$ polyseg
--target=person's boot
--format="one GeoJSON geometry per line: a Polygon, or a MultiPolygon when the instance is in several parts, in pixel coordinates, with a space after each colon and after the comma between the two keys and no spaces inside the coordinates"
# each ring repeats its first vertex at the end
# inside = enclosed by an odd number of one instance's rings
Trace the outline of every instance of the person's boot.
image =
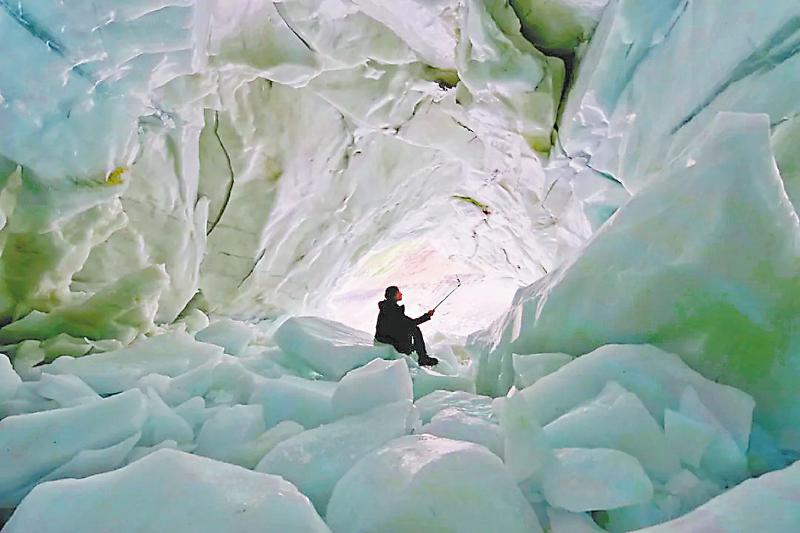
{"type": "Polygon", "coordinates": [[[431,357],[426,354],[418,356],[418,364],[421,366],[434,366],[440,362],[437,358],[431,357]]]}

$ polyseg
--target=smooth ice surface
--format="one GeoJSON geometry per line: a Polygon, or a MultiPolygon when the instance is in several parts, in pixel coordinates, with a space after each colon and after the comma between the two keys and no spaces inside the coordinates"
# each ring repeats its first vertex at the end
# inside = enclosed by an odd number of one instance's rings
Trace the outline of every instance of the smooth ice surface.
{"type": "Polygon", "coordinates": [[[3,467],[0,471],[0,507],[15,506],[31,490],[38,480],[69,461],[82,450],[97,450],[119,443],[141,430],[147,415],[146,399],[139,391],[133,390],[104,400],[68,408],[8,417],[0,421],[0,463],[3,467]]]}
{"type": "Polygon", "coordinates": [[[650,533],[697,533],[713,531],[723,533],[746,533],[754,531],[782,532],[795,530],[800,522],[800,463],[796,463],[786,469],[766,474],[758,478],[745,481],[740,485],[717,497],[690,513],[676,520],[639,531],[650,533]]]}
{"type": "Polygon", "coordinates": [[[211,532],[230,531],[245,532],[282,531],[323,533],[329,531],[309,502],[294,486],[278,477],[252,472],[239,467],[171,450],[160,450],[122,469],[80,480],[62,480],[41,485],[26,498],[3,529],[3,533],[28,533],[34,531],[44,533],[131,531],[211,532]]]}
{"type": "Polygon", "coordinates": [[[542,486],[544,495],[549,504],[574,512],[619,508],[646,502],[653,496],[653,486],[640,464],[635,458],[623,452],[607,449],[564,448],[555,451],[555,463],[545,474],[542,486]]]}
{"type": "Polygon", "coordinates": [[[333,380],[339,380],[349,371],[365,364],[375,358],[395,358],[397,353],[392,346],[375,342],[369,334],[347,327],[340,323],[313,317],[293,317],[284,322],[275,333],[275,342],[285,352],[303,360],[327,378],[333,380]]]}
{"type": "Polygon", "coordinates": [[[410,402],[413,398],[412,384],[406,360],[387,361],[380,359],[376,359],[361,367],[347,373],[339,383],[331,399],[334,416],[339,417],[361,413],[369,410],[379,405],[392,403],[405,400],[410,402]]]}
{"type": "Polygon", "coordinates": [[[436,531],[483,532],[493,530],[507,532],[540,532],[541,528],[534,512],[498,458],[481,446],[427,435],[415,435],[397,439],[365,456],[337,484],[327,509],[326,520],[335,533],[380,531],[399,533],[403,532],[436,531]]]}
{"type": "Polygon", "coordinates": [[[410,401],[406,401],[377,407],[365,413],[345,418],[299,434],[280,443],[265,456],[257,465],[256,471],[280,475],[297,486],[314,504],[319,511],[324,510],[337,482],[361,457],[391,440],[409,433],[416,422],[417,415],[410,401]]]}

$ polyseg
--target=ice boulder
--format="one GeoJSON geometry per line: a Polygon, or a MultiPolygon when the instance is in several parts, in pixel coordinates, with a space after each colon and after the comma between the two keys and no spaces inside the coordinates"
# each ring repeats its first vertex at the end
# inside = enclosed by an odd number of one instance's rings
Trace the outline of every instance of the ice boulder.
{"type": "Polygon", "coordinates": [[[638,530],[643,533],[698,533],[713,532],[718,533],[787,532],[800,530],[800,461],[782,470],[765,474],[758,478],[748,480],[711,500],[685,516],[656,526],[638,530]]]}
{"type": "Polygon", "coordinates": [[[301,492],[309,497],[318,510],[324,510],[336,483],[360,458],[391,440],[409,433],[417,421],[417,415],[410,400],[377,407],[366,413],[343,418],[335,422],[305,431],[280,443],[263,458],[256,467],[257,471],[279,475],[295,484],[301,492]]]}
{"type": "Polygon", "coordinates": [[[21,378],[14,370],[8,358],[5,354],[0,354],[0,402],[10,399],[15,395],[17,388],[21,382],[21,378]]]}
{"type": "Polygon", "coordinates": [[[330,382],[309,380],[292,376],[284,376],[278,379],[264,378],[256,380],[253,392],[248,403],[261,405],[266,426],[271,427],[285,420],[291,420],[299,423],[308,428],[313,428],[333,420],[332,399],[338,384],[330,382]]]}
{"type": "Polygon", "coordinates": [[[2,531],[6,533],[55,533],[124,531],[190,533],[218,533],[222,531],[234,531],[244,533],[260,533],[265,531],[309,533],[324,533],[330,531],[306,498],[293,486],[279,477],[253,472],[240,467],[172,450],[160,450],[121,469],[79,480],[60,480],[40,485],[23,501],[2,531]]]}
{"type": "Polygon", "coordinates": [[[140,391],[132,390],[110,398],[73,407],[8,417],[0,421],[0,488],[0,508],[16,506],[32,487],[42,478],[69,461],[83,450],[97,450],[118,444],[141,430],[147,415],[147,402],[140,391]]]}
{"type": "Polygon", "coordinates": [[[413,396],[412,383],[407,364],[405,360],[388,361],[380,359],[375,359],[366,365],[348,372],[340,382],[332,397],[332,404],[334,415],[338,417],[361,413],[369,410],[376,406],[405,400],[411,401],[413,396]]]}
{"type": "Polygon", "coordinates": [[[538,519],[500,460],[482,446],[428,435],[416,435],[399,438],[365,456],[337,484],[327,509],[326,521],[335,533],[360,533],[373,532],[416,533],[422,531],[456,531],[460,533],[495,531],[528,533],[541,531],[538,519]]]}
{"type": "Polygon", "coordinates": [[[418,432],[447,438],[480,444],[484,446],[502,459],[504,451],[504,439],[499,425],[478,417],[468,415],[460,410],[452,407],[438,412],[429,423],[423,426],[418,432]]]}
{"type": "Polygon", "coordinates": [[[556,450],[556,463],[545,473],[542,487],[544,496],[550,505],[574,512],[614,509],[644,503],[653,497],[653,486],[637,459],[619,450],[606,449],[565,448],[556,450]]]}
{"type": "Polygon", "coordinates": [[[206,327],[195,334],[195,338],[199,341],[212,344],[223,347],[225,353],[237,356],[242,354],[248,345],[254,334],[253,329],[245,323],[228,319],[223,319],[215,322],[206,327]]]}
{"type": "Polygon", "coordinates": [[[391,345],[376,343],[369,334],[351,328],[340,323],[315,317],[292,317],[282,324],[275,332],[274,339],[278,346],[286,353],[301,359],[328,379],[339,380],[349,371],[366,364],[374,358],[392,359],[397,357],[397,353],[391,345]]]}
{"type": "Polygon", "coordinates": [[[80,358],[62,357],[45,367],[45,371],[54,374],[69,374],[77,376],[99,393],[104,394],[116,393],[133,387],[137,380],[148,374],[157,374],[173,377],[183,374],[205,363],[219,361],[222,356],[222,349],[217,346],[196,341],[189,335],[183,332],[175,332],[148,338],[120,350],[89,355],[80,358]]]}

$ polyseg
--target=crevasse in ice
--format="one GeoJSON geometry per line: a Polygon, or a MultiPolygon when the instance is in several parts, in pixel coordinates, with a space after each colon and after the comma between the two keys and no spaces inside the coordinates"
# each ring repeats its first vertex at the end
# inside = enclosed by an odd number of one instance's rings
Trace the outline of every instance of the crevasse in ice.
{"type": "Polygon", "coordinates": [[[553,533],[647,531],[785,532],[798,529],[800,352],[800,224],[795,206],[800,196],[800,8],[795,1],[603,0],[103,0],[79,3],[0,0],[0,430],[0,521],[3,533],[136,531],[549,531],[553,533]],[[378,302],[387,284],[404,287],[409,314],[422,313],[449,291],[458,278],[463,285],[422,328],[439,364],[431,369],[371,338],[378,302]]]}

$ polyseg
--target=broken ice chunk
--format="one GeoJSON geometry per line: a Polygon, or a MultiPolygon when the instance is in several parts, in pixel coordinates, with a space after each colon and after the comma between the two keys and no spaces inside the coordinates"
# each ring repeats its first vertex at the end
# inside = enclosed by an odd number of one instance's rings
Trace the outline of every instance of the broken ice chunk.
{"type": "Polygon", "coordinates": [[[483,533],[490,531],[509,533],[536,533],[542,531],[536,516],[498,457],[479,445],[427,435],[415,435],[396,439],[363,457],[337,484],[327,509],[327,522],[335,533],[377,532],[414,533],[425,531],[449,531],[463,533],[483,533]]]}
{"type": "Polygon", "coordinates": [[[758,478],[748,480],[711,500],[687,515],[672,521],[642,530],[641,533],[696,533],[713,532],[717,533],[791,532],[800,530],[800,461],[782,470],[766,474],[758,478]]]}
{"type": "Polygon", "coordinates": [[[225,353],[232,355],[238,356],[242,354],[249,343],[254,334],[253,329],[245,323],[228,319],[223,319],[215,322],[196,333],[195,338],[199,341],[217,345],[224,348],[225,353]]]}
{"type": "Polygon", "coordinates": [[[315,317],[292,317],[282,324],[275,332],[274,339],[278,346],[285,352],[301,359],[331,380],[339,380],[350,370],[364,365],[375,358],[393,359],[397,355],[392,346],[375,343],[369,334],[349,327],[337,322],[315,317]]]}
{"type": "Polygon", "coordinates": [[[714,428],[704,423],[667,408],[664,418],[664,427],[667,440],[672,450],[676,452],[684,464],[698,468],[702,457],[708,445],[714,436],[714,428]]]}
{"type": "Polygon", "coordinates": [[[292,485],[278,477],[254,472],[221,462],[172,450],[160,450],[121,469],[79,480],[65,480],[46,483],[36,487],[17,509],[4,529],[4,533],[100,533],[112,531],[168,531],[174,533],[218,533],[224,531],[251,532],[263,531],[313,533],[325,533],[330,531],[304,496],[292,485]]]}
{"type": "Polygon", "coordinates": [[[56,401],[62,407],[70,407],[84,403],[100,400],[100,396],[77,376],[69,375],[56,375],[47,373],[43,373],[40,380],[36,383],[36,391],[41,397],[56,401]]]}
{"type": "Polygon", "coordinates": [[[79,358],[62,357],[45,367],[45,371],[56,374],[71,374],[79,377],[96,391],[102,394],[116,393],[131,388],[137,380],[148,374],[154,373],[172,377],[180,375],[206,362],[220,360],[223,350],[216,346],[195,341],[191,336],[182,331],[169,334],[154,336],[120,350],[90,355],[79,358]]]}
{"type": "Polygon", "coordinates": [[[500,427],[496,424],[477,417],[471,416],[455,408],[447,408],[437,413],[430,422],[422,427],[419,432],[452,439],[475,443],[485,446],[502,459],[504,451],[504,440],[500,427]]]}
{"type": "Polygon", "coordinates": [[[557,370],[574,359],[571,355],[560,353],[543,353],[539,354],[525,355],[513,354],[512,357],[515,377],[513,382],[518,389],[526,388],[541,378],[557,370]]]}
{"type": "Polygon", "coordinates": [[[131,390],[104,400],[68,408],[8,417],[0,421],[0,481],[0,508],[15,506],[30,489],[43,477],[68,461],[82,450],[106,448],[120,442],[141,430],[147,411],[145,398],[139,390],[131,390]]]}
{"type": "Polygon", "coordinates": [[[0,402],[2,402],[10,399],[14,396],[21,381],[20,377],[13,368],[8,358],[5,354],[0,354],[0,402]]]}
{"type": "Polygon", "coordinates": [[[407,365],[405,360],[386,361],[381,359],[375,359],[366,365],[348,372],[340,382],[332,397],[333,410],[336,417],[356,414],[367,411],[379,405],[405,400],[412,401],[412,384],[407,365]]]}
{"type": "Polygon", "coordinates": [[[408,434],[418,418],[411,402],[406,401],[377,407],[366,413],[344,418],[333,423],[309,430],[280,443],[257,464],[257,471],[280,475],[295,484],[314,504],[317,509],[324,510],[336,483],[361,457],[397,437],[408,434]]]}
{"type": "Polygon", "coordinates": [[[552,450],[541,427],[538,422],[531,407],[519,393],[505,399],[501,405],[501,427],[505,437],[504,460],[516,481],[520,482],[534,476],[537,483],[542,479],[546,469],[552,465],[554,459],[552,450]]]}
{"type": "Polygon", "coordinates": [[[600,394],[594,399],[577,407],[545,426],[544,431],[548,441],[553,448],[591,448],[595,447],[617,449],[636,457],[650,474],[661,481],[665,481],[680,469],[680,463],[674,451],[669,446],[662,430],[636,395],[627,391],[615,382],[609,382],[600,394]]]}
{"type": "Polygon", "coordinates": [[[556,464],[546,471],[542,487],[544,495],[550,505],[574,512],[612,509],[644,503],[653,498],[653,486],[638,460],[630,455],[617,450],[605,449],[566,448],[555,451],[556,464]]]}
{"type": "Polygon", "coordinates": [[[308,380],[292,376],[285,376],[279,379],[273,379],[265,378],[257,380],[254,385],[254,391],[248,403],[262,405],[264,420],[267,427],[271,427],[285,420],[293,420],[308,428],[313,428],[333,420],[332,405],[332,397],[337,387],[336,383],[308,380]]]}

